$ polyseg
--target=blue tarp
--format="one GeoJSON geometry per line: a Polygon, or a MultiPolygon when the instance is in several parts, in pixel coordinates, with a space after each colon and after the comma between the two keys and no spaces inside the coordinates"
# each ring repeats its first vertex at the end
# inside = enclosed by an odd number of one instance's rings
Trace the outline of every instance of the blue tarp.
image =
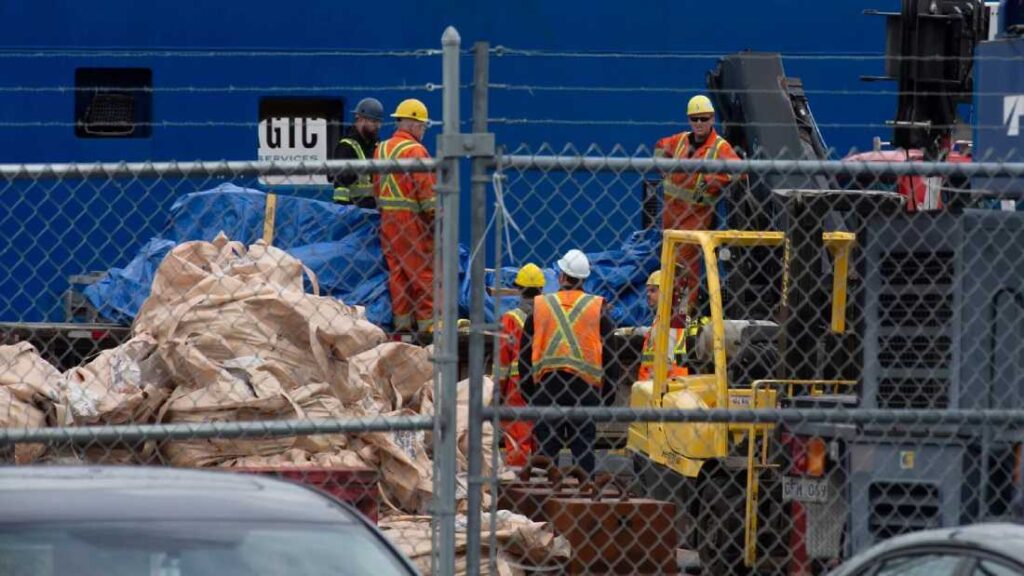
{"type": "MultiPolygon", "coordinates": [[[[273,244],[299,259],[317,275],[322,294],[333,296],[347,303],[365,306],[369,320],[383,327],[391,324],[391,308],[387,285],[387,272],[378,238],[379,216],[372,211],[293,196],[277,196],[273,244]]],[[[166,254],[179,243],[196,240],[211,241],[221,230],[231,239],[250,244],[263,237],[267,193],[224,183],[214,189],[182,196],[172,207],[164,231],[146,243],[125,267],[111,269],[103,279],[85,289],[85,295],[104,317],[119,323],[130,324],[149,293],[155,271],[166,254]]],[[[611,317],[619,325],[644,325],[650,322],[650,313],[644,299],[644,283],[649,273],[658,268],[660,230],[636,231],[619,250],[588,254],[591,261],[592,275],[585,284],[585,290],[605,297],[611,304],[611,317]]],[[[460,315],[469,317],[468,250],[459,245],[460,315]]],[[[499,271],[503,286],[512,286],[517,267],[507,267],[499,271]]],[[[545,271],[548,281],[546,291],[557,290],[557,278],[553,262],[545,271]]],[[[487,295],[486,314],[488,322],[495,322],[495,299],[487,295]]],[[[501,297],[502,311],[515,307],[516,297],[501,297]]],[[[493,284],[492,271],[487,278],[488,287],[493,284]]]]}
{"type": "MultiPolygon", "coordinates": [[[[660,267],[660,228],[634,232],[622,247],[616,250],[587,254],[591,264],[591,276],[584,282],[584,290],[602,296],[611,304],[610,315],[617,326],[638,326],[649,325],[652,320],[652,312],[646,303],[645,285],[648,275],[660,267]]],[[[487,295],[485,305],[486,322],[494,322],[498,314],[516,306],[517,296],[504,296],[497,298],[487,295]],[[496,312],[495,307],[500,299],[500,310],[496,312]]],[[[485,279],[487,286],[493,286],[495,274],[500,274],[500,286],[511,287],[518,267],[505,267],[488,273],[485,279]]],[[[557,275],[554,261],[544,269],[546,280],[545,292],[557,291],[557,275]]],[[[469,295],[468,282],[464,280],[460,296],[461,305],[468,309],[469,295]]]]}
{"type": "MultiPolygon", "coordinates": [[[[273,244],[298,258],[318,276],[322,294],[334,296],[347,303],[366,306],[368,319],[385,327],[391,323],[391,308],[387,285],[387,273],[378,238],[379,216],[373,211],[291,196],[277,196],[273,244]]],[[[231,239],[250,244],[263,237],[267,193],[224,183],[213,190],[184,195],[172,207],[163,233],[145,244],[134,259],[123,268],[114,268],[99,282],[85,289],[85,294],[102,315],[116,322],[131,323],[147,296],[157,267],[164,256],[178,243],[195,240],[211,240],[222,230],[231,239]]]]}

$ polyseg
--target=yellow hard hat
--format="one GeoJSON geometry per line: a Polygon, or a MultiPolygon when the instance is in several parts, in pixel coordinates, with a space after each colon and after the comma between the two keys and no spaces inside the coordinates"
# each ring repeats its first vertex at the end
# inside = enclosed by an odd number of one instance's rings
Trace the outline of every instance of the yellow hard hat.
{"type": "Polygon", "coordinates": [[[417,99],[407,99],[399,103],[394,113],[390,115],[391,117],[409,119],[425,122],[429,122],[427,108],[423,102],[417,99]]]}
{"type": "Polygon", "coordinates": [[[516,285],[525,288],[544,288],[546,281],[543,271],[536,265],[532,263],[527,263],[518,271],[514,281],[516,285]]]}
{"type": "Polygon", "coordinates": [[[690,99],[687,106],[687,116],[692,116],[702,114],[714,114],[715,111],[711,101],[706,95],[697,95],[690,99]]]}
{"type": "Polygon", "coordinates": [[[660,288],[661,282],[661,270],[655,270],[648,278],[645,286],[654,286],[660,288]]]}

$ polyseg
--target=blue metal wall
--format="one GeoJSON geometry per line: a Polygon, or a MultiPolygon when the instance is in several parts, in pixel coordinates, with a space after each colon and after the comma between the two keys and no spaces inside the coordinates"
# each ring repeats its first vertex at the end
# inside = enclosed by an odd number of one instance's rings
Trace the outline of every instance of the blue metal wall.
{"type": "MultiPolygon", "coordinates": [[[[975,158],[980,160],[1021,162],[1024,158],[1024,68],[1020,64],[1019,59],[1024,48],[1024,38],[1006,38],[980,44],[976,51],[975,74],[975,113],[974,140],[975,158]]],[[[981,189],[1010,192],[1016,191],[1010,179],[979,177],[973,180],[974,187],[981,189]]]]}
{"type": "MultiPolygon", "coordinates": [[[[894,86],[862,84],[857,78],[883,71],[884,22],[860,15],[863,8],[899,9],[896,0],[881,0],[868,6],[859,0],[752,0],[726,3],[686,2],[519,1],[483,3],[466,0],[372,3],[313,1],[291,4],[264,0],[209,2],[142,3],[116,0],[99,3],[42,1],[0,4],[0,20],[6,24],[0,48],[0,162],[128,161],[256,158],[259,98],[283,95],[340,96],[350,102],[368,94],[380,97],[388,108],[405,96],[421,97],[438,117],[441,92],[355,92],[340,87],[440,84],[440,57],[402,58],[293,55],[297,51],[438,49],[443,28],[456,25],[467,49],[478,39],[517,49],[694,53],[712,57],[626,58],[493,56],[491,63],[491,83],[520,86],[667,87],[700,90],[716,55],[746,49],[784,52],[787,74],[802,78],[827,142],[843,154],[852,147],[866,149],[873,135],[889,136],[882,122],[895,114],[894,86]],[[150,138],[118,140],[79,139],[73,132],[73,91],[22,91],[14,87],[73,87],[76,67],[146,67],[152,69],[154,127],[150,138]],[[171,88],[231,86],[247,90],[206,92],[167,91],[171,88]],[[339,87],[335,90],[249,90],[258,87],[339,87]],[[152,55],[152,49],[193,51],[191,55],[152,55]],[[268,50],[285,53],[255,57],[245,52],[268,50]],[[200,55],[204,50],[232,51],[236,54],[200,55]],[[109,47],[108,54],[73,53],[109,47]],[[821,58],[839,52],[844,58],[821,58]]],[[[0,319],[59,320],[59,298],[68,275],[123,264],[141,243],[160,229],[165,209],[176,195],[194,190],[200,184],[164,181],[103,189],[66,183],[3,187],[0,213],[3,235],[10,240],[0,253],[0,319]]],[[[557,150],[571,142],[581,150],[594,143],[606,151],[619,144],[629,153],[681,128],[687,94],[646,91],[512,90],[496,88],[491,91],[491,118],[499,142],[513,149],[523,142],[534,149],[547,142],[557,150]]],[[[571,237],[531,242],[531,254],[554,254],[572,243],[590,251],[613,248],[639,224],[639,193],[601,189],[588,196],[591,220],[614,211],[626,220],[592,235],[596,219],[571,237]]],[[[471,55],[463,60],[463,81],[471,82],[471,55]]],[[[471,113],[468,87],[461,112],[467,120],[471,113]]]]}

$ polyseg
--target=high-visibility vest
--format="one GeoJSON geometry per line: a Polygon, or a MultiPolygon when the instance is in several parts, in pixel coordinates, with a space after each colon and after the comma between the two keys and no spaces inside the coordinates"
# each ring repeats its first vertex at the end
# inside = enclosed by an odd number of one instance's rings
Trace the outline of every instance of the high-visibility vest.
{"type": "Polygon", "coordinates": [[[550,372],[557,371],[566,371],[574,373],[595,387],[601,388],[603,372],[602,344],[600,326],[603,298],[580,291],[572,290],[537,296],[534,301],[534,332],[532,346],[533,371],[537,379],[550,372]]]}
{"type": "MultiPolygon", "coordinates": [[[[397,211],[425,212],[434,210],[433,200],[422,202],[408,195],[409,191],[404,189],[398,180],[396,173],[380,174],[379,191],[377,198],[377,206],[382,212],[397,211]]],[[[393,138],[379,143],[375,151],[375,159],[398,160],[402,158],[403,153],[412,148],[423,145],[413,140],[401,140],[393,138]]]]}
{"type": "MultiPolygon", "coordinates": [[[[704,172],[699,172],[691,184],[680,184],[673,182],[671,177],[666,177],[663,186],[666,197],[694,204],[709,206],[715,206],[716,198],[706,193],[707,189],[704,172]]],[[[718,159],[721,149],[726,143],[725,139],[716,134],[714,141],[707,145],[702,158],[694,157],[693,159],[706,159],[714,160],[718,159]]],[[[689,132],[684,132],[673,152],[672,159],[680,159],[689,146],[689,132]]]]}
{"type": "MultiPolygon", "coordinates": [[[[357,180],[348,187],[342,186],[335,187],[333,197],[334,201],[349,202],[353,202],[360,199],[373,197],[374,187],[371,174],[367,173],[358,174],[357,180]]],[[[343,138],[339,143],[347,145],[355,151],[358,160],[365,160],[366,158],[361,145],[354,139],[350,138],[343,138]]]]}
{"type": "Polygon", "coordinates": [[[502,354],[499,354],[499,372],[498,376],[499,380],[503,380],[513,378],[518,378],[519,374],[518,352],[519,344],[527,315],[526,311],[520,308],[516,308],[505,313],[504,316],[512,319],[516,328],[511,332],[503,334],[503,337],[510,339],[507,341],[503,340],[501,344],[501,348],[511,353],[511,359],[508,363],[502,362],[502,354]]]}
{"type": "MultiPolygon", "coordinates": [[[[704,317],[698,322],[692,322],[688,324],[685,330],[674,328],[670,329],[669,340],[668,377],[675,377],[685,376],[689,373],[686,364],[686,356],[687,352],[686,343],[687,337],[696,336],[701,326],[705,326],[710,322],[710,318],[704,317]]],[[[652,329],[645,337],[643,345],[638,380],[648,380],[653,378],[655,333],[652,329]]]]}
{"type": "MultiPolygon", "coordinates": [[[[668,376],[673,377],[685,376],[689,373],[685,365],[686,345],[685,334],[683,330],[672,328],[669,333],[668,376]]],[[[637,380],[649,380],[653,378],[654,360],[655,356],[654,351],[655,343],[654,332],[652,329],[645,337],[641,357],[641,362],[637,380]]]]}

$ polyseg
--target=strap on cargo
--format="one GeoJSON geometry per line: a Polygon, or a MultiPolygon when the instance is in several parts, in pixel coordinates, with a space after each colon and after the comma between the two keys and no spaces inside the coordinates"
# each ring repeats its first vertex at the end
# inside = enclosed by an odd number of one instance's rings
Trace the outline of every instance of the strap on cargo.
{"type": "Polygon", "coordinates": [[[273,244],[275,226],[276,206],[276,194],[271,193],[266,196],[265,215],[263,233],[263,240],[268,246],[273,244]]]}

